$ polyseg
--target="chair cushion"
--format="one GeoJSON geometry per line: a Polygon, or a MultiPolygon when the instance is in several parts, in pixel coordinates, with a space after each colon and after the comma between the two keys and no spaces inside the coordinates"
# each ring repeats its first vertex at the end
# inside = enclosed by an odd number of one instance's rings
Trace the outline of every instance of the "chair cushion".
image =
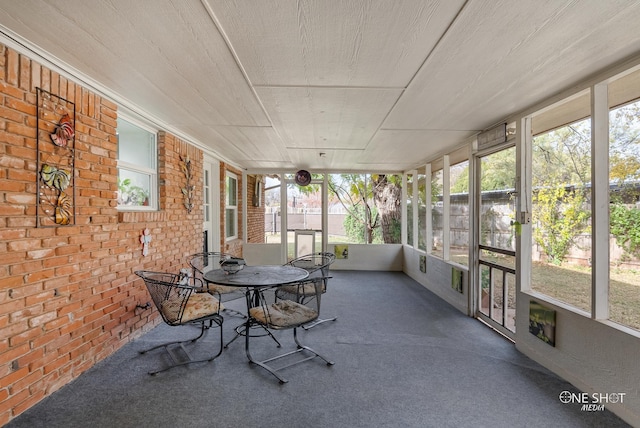
{"type": "Polygon", "coordinates": [[[283,300],[270,305],[265,308],[261,307],[257,307],[251,308],[249,312],[252,317],[261,323],[275,327],[289,327],[304,324],[313,320],[318,317],[317,311],[298,303],[288,300],[283,300]]]}
{"type": "MultiPolygon", "coordinates": [[[[181,321],[186,322],[207,316],[219,312],[223,307],[221,303],[212,295],[208,293],[192,293],[189,297],[185,306],[181,321]]],[[[175,300],[167,300],[162,303],[161,310],[167,313],[175,313],[179,308],[181,299],[175,300]]]]}
{"type": "Polygon", "coordinates": [[[222,295],[223,294],[238,293],[242,293],[244,289],[239,287],[221,285],[212,283],[211,283],[207,285],[208,290],[216,292],[222,295]]]}
{"type": "MultiPolygon", "coordinates": [[[[309,282],[301,286],[296,284],[292,285],[283,285],[279,287],[279,289],[294,295],[298,294],[306,297],[316,295],[316,290],[314,282],[309,282]]],[[[321,290],[321,292],[324,292],[324,284],[321,290]]]]}

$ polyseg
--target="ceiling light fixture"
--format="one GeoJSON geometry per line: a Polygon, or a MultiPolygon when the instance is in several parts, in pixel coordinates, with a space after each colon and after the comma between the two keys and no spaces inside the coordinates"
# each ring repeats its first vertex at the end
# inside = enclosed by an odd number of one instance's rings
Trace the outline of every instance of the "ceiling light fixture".
{"type": "Polygon", "coordinates": [[[301,186],[307,186],[311,181],[311,175],[308,171],[304,170],[300,170],[296,172],[294,179],[295,183],[301,186]]]}

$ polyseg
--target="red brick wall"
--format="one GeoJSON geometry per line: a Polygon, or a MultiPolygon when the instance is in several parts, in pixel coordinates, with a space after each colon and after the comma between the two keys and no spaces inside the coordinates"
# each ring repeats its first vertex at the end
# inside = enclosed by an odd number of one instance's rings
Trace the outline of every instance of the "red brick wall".
{"type": "Polygon", "coordinates": [[[133,272],[139,269],[174,271],[185,266],[187,255],[200,250],[202,227],[202,152],[169,134],[160,133],[158,137],[159,148],[160,210],[156,212],[118,212],[116,205],[117,176],[116,161],[116,135],[117,105],[0,44],[0,258],[4,261],[0,266],[0,426],[10,420],[160,322],[155,309],[139,309],[135,306],[150,301],[144,284],[133,272]],[[36,86],[76,103],[76,155],[75,159],[76,225],[42,228],[36,227],[36,86]],[[189,215],[184,207],[182,190],[186,180],[180,168],[180,154],[189,154],[194,167],[195,207],[189,215]],[[142,257],[140,234],[146,228],[150,229],[152,238],[148,257],[142,257]]]}
{"type": "Polygon", "coordinates": [[[247,175],[247,243],[265,243],[265,225],[264,182],[264,177],[257,175],[247,175]],[[256,182],[262,183],[260,190],[260,206],[254,206],[254,195],[256,182]]]}

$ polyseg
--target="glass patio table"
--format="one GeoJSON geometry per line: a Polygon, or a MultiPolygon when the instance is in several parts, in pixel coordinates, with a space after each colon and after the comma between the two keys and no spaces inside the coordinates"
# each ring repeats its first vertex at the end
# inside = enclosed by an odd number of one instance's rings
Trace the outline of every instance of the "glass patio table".
{"type": "MultiPolygon", "coordinates": [[[[259,293],[255,290],[266,287],[272,287],[297,282],[306,279],[310,274],[304,269],[288,265],[258,265],[252,266],[246,265],[243,269],[234,273],[228,273],[221,269],[217,269],[206,272],[203,276],[204,281],[221,285],[245,288],[245,292],[248,312],[252,301],[254,306],[259,306],[259,293]]],[[[250,334],[253,324],[250,316],[247,316],[247,321],[235,328],[236,334],[224,347],[226,348],[240,336],[250,334]]],[[[260,325],[259,327],[263,330],[262,334],[251,334],[252,338],[253,336],[269,335],[280,347],[280,342],[267,329],[260,325]]]]}

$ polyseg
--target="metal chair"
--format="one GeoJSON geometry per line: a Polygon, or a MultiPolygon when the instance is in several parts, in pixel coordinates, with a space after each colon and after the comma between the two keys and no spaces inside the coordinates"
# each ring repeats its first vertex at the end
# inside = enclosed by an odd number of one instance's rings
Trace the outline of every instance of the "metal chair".
{"type": "MultiPolygon", "coordinates": [[[[318,252],[301,256],[290,261],[287,264],[307,270],[310,278],[322,277],[322,293],[326,293],[328,280],[330,278],[329,273],[330,266],[335,260],[335,254],[328,252],[318,252]]],[[[318,318],[316,321],[302,326],[305,330],[312,328],[320,324],[330,321],[336,321],[338,317],[332,317],[334,318],[322,319],[318,318]]]]}
{"type": "Polygon", "coordinates": [[[201,280],[177,274],[147,271],[138,271],[134,273],[143,279],[154,303],[165,323],[171,326],[181,326],[191,324],[200,325],[200,332],[198,336],[192,339],[164,343],[139,352],[143,354],[158,348],[164,348],[168,354],[173,364],[163,369],[147,372],[152,375],[179,366],[194,363],[212,361],[221,354],[223,347],[223,334],[222,329],[223,319],[219,312],[222,305],[218,299],[204,288],[201,280]],[[220,345],[219,350],[216,354],[204,359],[194,359],[183,345],[195,342],[203,336],[206,330],[214,327],[214,325],[218,327],[220,332],[220,345]],[[182,351],[186,359],[179,357],[177,350],[182,351]]]}
{"type": "MultiPolygon", "coordinates": [[[[219,252],[204,252],[194,254],[189,257],[189,265],[193,268],[195,276],[201,279],[205,273],[211,270],[220,269],[222,264],[226,260],[230,260],[234,258],[230,255],[219,252]]],[[[223,303],[244,297],[245,288],[220,285],[207,282],[206,286],[211,292],[219,294],[223,303]]],[[[222,312],[235,316],[246,318],[245,314],[237,310],[229,308],[225,308],[222,312]]]]}
{"type": "Polygon", "coordinates": [[[323,277],[307,278],[300,282],[283,286],[261,288],[246,293],[248,311],[247,330],[253,325],[259,325],[268,330],[279,330],[292,329],[296,349],[261,361],[255,360],[250,351],[250,341],[252,337],[248,333],[245,337],[245,351],[250,362],[267,370],[282,383],[289,382],[278,373],[285,368],[319,357],[329,366],[335,363],[309,347],[304,345],[299,341],[297,329],[317,319],[320,312],[321,295],[324,281],[323,277]],[[300,353],[304,354],[302,358],[294,359],[288,359],[288,363],[275,367],[269,363],[300,353]]]}

